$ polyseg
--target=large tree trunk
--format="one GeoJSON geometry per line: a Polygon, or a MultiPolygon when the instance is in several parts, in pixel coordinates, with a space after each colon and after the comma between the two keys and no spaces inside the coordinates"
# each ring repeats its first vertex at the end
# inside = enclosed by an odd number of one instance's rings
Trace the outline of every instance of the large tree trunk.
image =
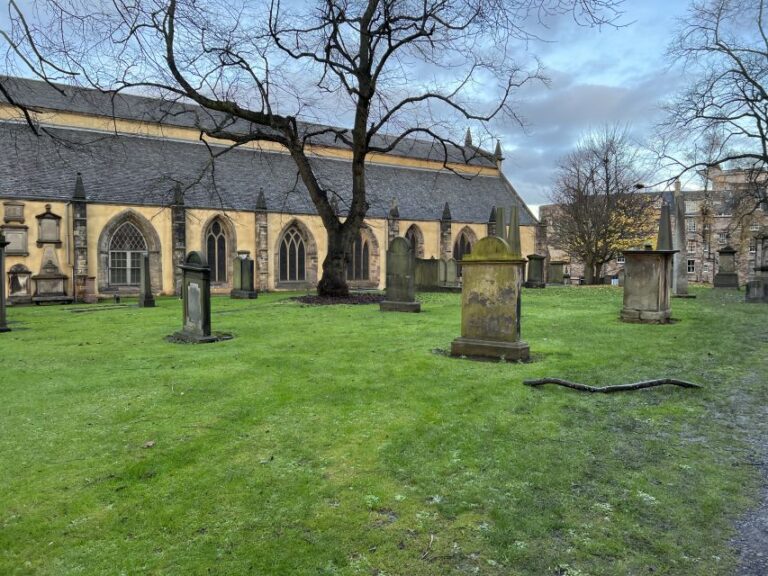
{"type": "Polygon", "coordinates": [[[335,297],[342,297],[344,298],[349,296],[349,290],[346,279],[347,269],[347,258],[345,254],[345,249],[342,231],[337,229],[327,229],[328,243],[328,251],[322,266],[322,276],[317,287],[317,292],[319,296],[335,297]]]}
{"type": "Polygon", "coordinates": [[[597,277],[595,273],[595,267],[594,263],[590,262],[584,262],[584,284],[589,285],[595,284],[597,281],[597,277]]]}

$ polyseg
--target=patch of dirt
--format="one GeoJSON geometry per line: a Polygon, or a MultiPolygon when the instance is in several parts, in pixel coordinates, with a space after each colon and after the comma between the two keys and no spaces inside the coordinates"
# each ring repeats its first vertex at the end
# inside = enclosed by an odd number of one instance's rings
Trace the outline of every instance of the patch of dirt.
{"type": "Polygon", "coordinates": [[[351,293],[348,297],[344,298],[338,297],[323,297],[316,295],[308,295],[296,297],[291,299],[306,305],[318,306],[347,304],[348,305],[354,305],[377,304],[384,300],[384,295],[373,293],[351,293]]]}

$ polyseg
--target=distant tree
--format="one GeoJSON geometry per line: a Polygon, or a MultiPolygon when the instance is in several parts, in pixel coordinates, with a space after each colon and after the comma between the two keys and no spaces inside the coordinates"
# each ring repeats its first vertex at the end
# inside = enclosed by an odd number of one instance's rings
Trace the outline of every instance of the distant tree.
{"type": "Polygon", "coordinates": [[[619,251],[641,244],[651,237],[655,228],[653,208],[656,195],[639,192],[645,175],[642,170],[638,149],[631,144],[625,131],[613,126],[584,137],[574,150],[560,161],[554,187],[549,199],[556,205],[557,215],[553,220],[550,232],[552,244],[584,263],[586,284],[597,283],[603,265],[617,256],[619,251]]]}
{"type": "Polygon", "coordinates": [[[691,170],[706,175],[711,168],[735,169],[743,172],[743,182],[732,190],[739,196],[736,202],[745,214],[753,212],[761,205],[768,209],[766,192],[768,160],[768,7],[765,0],[694,0],[669,50],[670,56],[682,64],[690,81],[687,87],[666,105],[667,116],[660,128],[664,141],[659,154],[668,166],[682,173],[691,170]]]}
{"type": "Polygon", "coordinates": [[[370,153],[389,153],[413,135],[432,140],[444,163],[468,152],[450,138],[458,126],[472,120],[480,124],[501,116],[519,122],[511,102],[516,89],[528,82],[545,79],[536,63],[526,64],[518,47],[533,36],[528,32],[546,16],[569,14],[583,25],[610,23],[617,17],[621,0],[317,0],[310,2],[235,0],[37,0],[35,17],[28,17],[10,0],[13,27],[7,37],[12,51],[45,80],[65,78],[107,91],[150,89],[170,100],[193,101],[212,113],[200,125],[201,137],[224,139],[236,147],[259,140],[279,144],[290,154],[328,234],[328,249],[318,290],[323,295],[347,295],[346,270],[351,251],[369,207],[366,194],[366,159],[370,153]],[[312,142],[330,141],[350,149],[349,186],[353,195],[340,216],[334,208],[336,192],[324,179],[311,152],[312,142]],[[300,121],[312,117],[350,119],[351,129],[321,126],[300,121]]]}

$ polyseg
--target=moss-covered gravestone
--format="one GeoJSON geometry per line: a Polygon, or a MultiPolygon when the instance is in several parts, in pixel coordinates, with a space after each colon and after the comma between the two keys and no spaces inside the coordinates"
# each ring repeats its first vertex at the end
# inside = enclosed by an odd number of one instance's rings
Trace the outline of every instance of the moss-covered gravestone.
{"type": "MultiPolygon", "coordinates": [[[[481,239],[473,248],[472,253],[465,256],[461,263],[463,272],[462,299],[462,317],[461,336],[452,342],[451,356],[460,356],[503,359],[510,361],[529,360],[529,345],[520,340],[520,314],[521,306],[520,295],[525,263],[519,252],[515,252],[509,242],[499,237],[491,236],[481,239]]],[[[511,228],[517,228],[515,221],[511,228]]],[[[515,233],[511,229],[510,236],[515,233]]]]}
{"type": "Polygon", "coordinates": [[[409,241],[402,237],[396,237],[392,241],[387,252],[386,293],[385,300],[380,303],[380,311],[420,312],[420,303],[415,300],[415,259],[413,250],[409,241]]]}
{"type": "Polygon", "coordinates": [[[665,202],[662,206],[659,233],[657,243],[657,249],[629,250],[623,252],[625,257],[623,306],[620,317],[623,322],[665,324],[671,322],[670,294],[672,275],[672,259],[676,251],[672,249],[672,241],[669,205],[665,202]]]}
{"type": "Polygon", "coordinates": [[[714,288],[734,288],[738,289],[739,285],[738,276],[736,269],[736,250],[729,245],[718,251],[718,257],[719,264],[718,271],[715,275],[713,281],[714,288]]]}
{"type": "Polygon", "coordinates": [[[230,294],[230,298],[241,299],[256,299],[258,294],[255,289],[254,270],[254,261],[250,259],[248,251],[239,251],[233,262],[233,289],[230,294]]]}
{"type": "Polygon", "coordinates": [[[221,340],[232,339],[230,334],[212,334],[211,325],[210,269],[203,254],[197,250],[189,253],[180,267],[182,272],[183,330],[174,333],[168,339],[175,342],[200,343],[215,342],[221,340]]]}

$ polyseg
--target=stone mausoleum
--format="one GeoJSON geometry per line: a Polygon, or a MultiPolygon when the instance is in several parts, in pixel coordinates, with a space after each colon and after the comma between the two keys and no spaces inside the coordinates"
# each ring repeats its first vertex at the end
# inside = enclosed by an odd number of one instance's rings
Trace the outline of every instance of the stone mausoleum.
{"type": "MultiPolygon", "coordinates": [[[[198,127],[207,112],[195,106],[168,103],[142,96],[105,94],[85,89],[60,86],[61,90],[31,79],[4,79],[14,99],[33,107],[40,134],[36,136],[17,109],[0,100],[0,138],[5,146],[0,162],[1,227],[10,243],[7,252],[9,298],[13,302],[82,300],[86,295],[138,294],[142,256],[148,253],[153,293],[178,294],[181,287],[180,265],[189,251],[201,251],[210,266],[213,293],[229,293],[233,288],[235,258],[246,250],[254,259],[255,290],[306,289],[316,286],[326,252],[326,233],[288,152],[265,141],[233,149],[212,161],[211,152],[223,152],[228,142],[202,141],[198,127]]],[[[492,153],[474,146],[468,133],[464,145],[448,152],[429,142],[407,139],[389,154],[369,154],[367,174],[369,211],[347,271],[351,288],[384,288],[387,246],[396,235],[409,238],[419,259],[461,259],[479,239],[493,233],[494,206],[519,206],[523,254],[535,253],[537,222],[502,172],[501,148],[492,153]]],[[[350,199],[350,150],[330,139],[312,142],[312,161],[323,186],[335,194],[341,217],[350,199]]]]}

